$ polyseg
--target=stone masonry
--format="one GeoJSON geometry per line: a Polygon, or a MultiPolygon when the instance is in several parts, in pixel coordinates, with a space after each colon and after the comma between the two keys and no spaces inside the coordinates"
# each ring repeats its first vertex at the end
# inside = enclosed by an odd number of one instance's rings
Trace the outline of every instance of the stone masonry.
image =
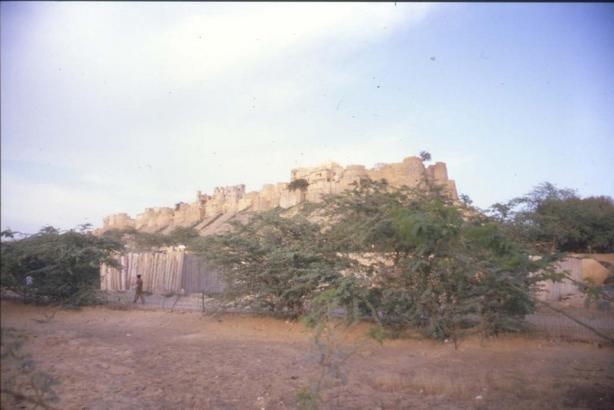
{"type": "Polygon", "coordinates": [[[245,192],[245,185],[240,185],[225,187],[216,187],[212,195],[204,194],[199,190],[193,203],[180,202],[173,207],[146,208],[144,212],[132,218],[124,212],[104,217],[102,230],[134,228],[140,231],[168,233],[177,227],[195,227],[202,235],[212,231],[206,227],[214,227],[224,223],[242,211],[263,211],[279,207],[287,209],[306,201],[318,202],[324,194],[339,193],[352,187],[352,183],[366,177],[376,180],[384,179],[392,186],[399,187],[404,186],[415,187],[425,180],[441,185],[453,200],[457,200],[455,181],[448,179],[446,164],[440,161],[426,168],[419,157],[406,157],[401,163],[381,164],[369,170],[364,165],[349,165],[345,167],[333,162],[314,167],[295,168],[291,172],[291,182],[301,178],[308,182],[307,190],[289,190],[288,183],[265,184],[260,191],[245,192]]]}

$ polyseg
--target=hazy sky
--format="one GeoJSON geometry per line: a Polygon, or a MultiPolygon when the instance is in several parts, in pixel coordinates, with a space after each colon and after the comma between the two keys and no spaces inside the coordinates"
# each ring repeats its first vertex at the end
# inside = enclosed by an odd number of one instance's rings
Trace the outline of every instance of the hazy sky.
{"type": "Polygon", "coordinates": [[[346,165],[397,162],[424,149],[430,151],[435,161],[445,161],[460,193],[466,193],[482,208],[524,193],[543,180],[578,190],[581,195],[614,195],[614,4],[498,4],[254,3],[145,3],[1,2],[1,227],[31,233],[48,224],[66,229],[87,222],[100,226],[104,215],[125,211],[134,216],[148,206],[171,206],[180,201],[193,202],[197,189],[210,193],[214,186],[245,183],[248,190],[260,190],[262,184],[289,181],[291,167],[316,165],[330,160],[346,165]]]}

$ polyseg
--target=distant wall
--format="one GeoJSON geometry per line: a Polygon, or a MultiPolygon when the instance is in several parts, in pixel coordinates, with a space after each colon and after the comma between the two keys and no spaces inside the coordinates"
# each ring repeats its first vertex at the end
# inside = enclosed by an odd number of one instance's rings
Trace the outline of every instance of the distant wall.
{"type": "Polygon", "coordinates": [[[120,291],[134,289],[137,273],[142,275],[144,291],[156,294],[175,293],[187,294],[204,292],[209,293],[219,293],[223,291],[224,285],[220,276],[213,270],[207,267],[198,257],[179,248],[170,248],[157,252],[128,253],[117,258],[123,267],[119,270],[105,265],[100,266],[101,290],[120,291]]]}
{"type": "MultiPolygon", "coordinates": [[[[589,281],[594,285],[599,286],[604,284],[608,277],[614,276],[614,265],[608,261],[614,261],[614,254],[572,254],[557,263],[556,270],[560,272],[567,271],[569,275],[574,281],[581,282],[589,281]]],[[[579,291],[577,286],[571,281],[566,279],[560,282],[546,281],[541,283],[541,290],[537,295],[538,299],[546,301],[565,301],[571,305],[582,306],[584,299],[583,294],[579,291]]]]}
{"type": "Polygon", "coordinates": [[[133,228],[143,232],[168,233],[178,227],[194,227],[202,236],[218,232],[218,227],[235,215],[243,211],[263,211],[279,207],[288,209],[305,201],[316,202],[320,201],[323,195],[339,193],[353,186],[352,184],[366,177],[376,180],[384,179],[392,186],[399,187],[404,186],[415,187],[426,181],[440,185],[454,201],[458,199],[454,181],[449,179],[445,162],[438,162],[426,168],[421,159],[417,157],[408,157],[397,163],[381,164],[370,170],[361,165],[350,165],[345,167],[333,162],[314,167],[294,168],[291,172],[290,180],[304,179],[309,183],[305,190],[290,190],[285,182],[264,185],[260,191],[246,192],[244,185],[224,187],[216,187],[212,195],[204,194],[199,190],[193,203],[180,202],[173,207],[148,208],[133,219],[124,213],[104,217],[102,228],[96,232],[102,233],[107,230],[133,228]]]}

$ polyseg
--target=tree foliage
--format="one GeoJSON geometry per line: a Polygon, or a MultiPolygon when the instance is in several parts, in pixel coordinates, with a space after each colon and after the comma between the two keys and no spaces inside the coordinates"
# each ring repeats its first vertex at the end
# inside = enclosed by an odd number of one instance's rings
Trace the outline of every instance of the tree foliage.
{"type": "Polygon", "coordinates": [[[421,151],[419,155],[420,159],[424,162],[427,162],[431,160],[431,155],[429,152],[425,151],[421,151]]]}
{"type": "Polygon", "coordinates": [[[234,296],[249,297],[277,312],[290,312],[295,315],[309,311],[311,317],[318,317],[318,303],[324,299],[342,308],[349,318],[368,315],[381,324],[399,329],[416,328],[428,336],[438,338],[459,337],[465,328],[474,327],[487,334],[519,328],[525,315],[534,310],[531,295],[532,287],[538,277],[533,274],[550,262],[549,257],[533,262],[524,246],[515,240],[493,220],[457,205],[436,186],[424,186],[419,189],[393,188],[381,181],[362,180],[354,189],[340,194],[325,196],[322,203],[292,217],[283,216],[281,209],[255,215],[246,224],[235,224],[231,232],[200,239],[197,252],[224,272],[234,296]]]}
{"type": "Polygon", "coordinates": [[[568,252],[614,252],[614,201],[609,197],[604,196],[596,197],[580,198],[575,191],[568,189],[560,189],[549,183],[542,183],[527,194],[503,204],[495,204],[490,211],[500,220],[506,223],[510,229],[521,239],[534,244],[538,247],[548,247],[552,250],[568,252]]]}
{"type": "Polygon", "coordinates": [[[309,184],[307,180],[303,178],[299,178],[292,181],[288,184],[288,189],[291,191],[299,190],[304,191],[308,188],[309,184]]]}
{"type": "Polygon", "coordinates": [[[148,251],[158,249],[163,247],[183,245],[188,246],[200,236],[194,227],[177,227],[168,234],[156,233],[151,233],[139,231],[133,228],[129,228],[120,230],[116,229],[107,230],[102,235],[103,237],[124,243],[128,249],[136,251],[148,251]]]}
{"type": "Polygon", "coordinates": [[[533,310],[531,288],[536,279],[532,274],[549,262],[549,257],[537,262],[531,261],[527,249],[506,235],[497,224],[480,214],[463,211],[435,186],[424,189],[394,189],[377,182],[364,181],[355,190],[328,197],[323,205],[334,223],[328,234],[341,252],[371,252],[381,257],[374,257],[362,265],[362,271],[373,278],[368,294],[369,305],[375,309],[384,323],[400,328],[414,327],[435,338],[457,337],[464,327],[478,324],[481,331],[487,334],[519,328],[525,315],[533,310]]]}
{"type": "MultiPolygon", "coordinates": [[[[84,231],[71,230],[64,232],[52,227],[45,227],[36,234],[19,239],[3,240],[1,244],[1,262],[0,277],[2,287],[13,290],[29,298],[76,305],[92,300],[93,292],[99,288],[99,269],[102,262],[113,266],[117,263],[112,256],[123,248],[121,244],[109,238],[99,237],[84,231]],[[25,279],[30,275],[33,285],[28,286],[25,279]]],[[[10,232],[4,232],[4,237],[11,238],[10,232]]]]}
{"type": "Polygon", "coordinates": [[[204,237],[193,244],[193,250],[204,258],[206,262],[220,270],[226,279],[231,294],[238,297],[250,296],[253,305],[271,310],[273,312],[296,317],[304,312],[306,302],[319,292],[335,283],[341,278],[340,271],[343,267],[343,260],[337,256],[320,233],[320,227],[300,215],[292,217],[282,217],[279,209],[256,214],[246,223],[234,222],[232,232],[204,237]]]}
{"type": "Polygon", "coordinates": [[[175,227],[168,235],[168,242],[173,245],[184,245],[188,246],[192,241],[199,237],[198,231],[192,227],[175,227]]]}

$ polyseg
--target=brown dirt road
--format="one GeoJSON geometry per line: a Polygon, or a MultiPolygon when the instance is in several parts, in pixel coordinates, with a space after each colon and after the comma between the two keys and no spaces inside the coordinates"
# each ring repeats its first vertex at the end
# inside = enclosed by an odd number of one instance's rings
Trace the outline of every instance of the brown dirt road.
{"type": "MultiPolygon", "coordinates": [[[[32,354],[37,367],[61,381],[55,388],[61,400],[53,406],[62,409],[297,409],[297,390],[315,380],[319,368],[310,332],[300,324],[268,318],[233,315],[213,317],[194,312],[172,312],[160,310],[117,310],[106,307],[95,307],[74,311],[59,311],[52,320],[42,323],[44,309],[4,300],[2,304],[2,328],[16,328],[28,336],[24,349],[32,354]]],[[[555,342],[536,338],[505,337],[483,342],[473,339],[462,342],[457,351],[449,344],[420,340],[386,340],[382,346],[374,342],[366,342],[342,367],[348,377],[345,384],[340,381],[328,383],[324,390],[321,409],[550,409],[557,408],[590,409],[614,409],[614,348],[584,343],[555,342]]],[[[33,407],[3,393],[1,408],[6,409],[33,407]]],[[[352,330],[348,337],[359,338],[365,327],[352,330]]]]}

